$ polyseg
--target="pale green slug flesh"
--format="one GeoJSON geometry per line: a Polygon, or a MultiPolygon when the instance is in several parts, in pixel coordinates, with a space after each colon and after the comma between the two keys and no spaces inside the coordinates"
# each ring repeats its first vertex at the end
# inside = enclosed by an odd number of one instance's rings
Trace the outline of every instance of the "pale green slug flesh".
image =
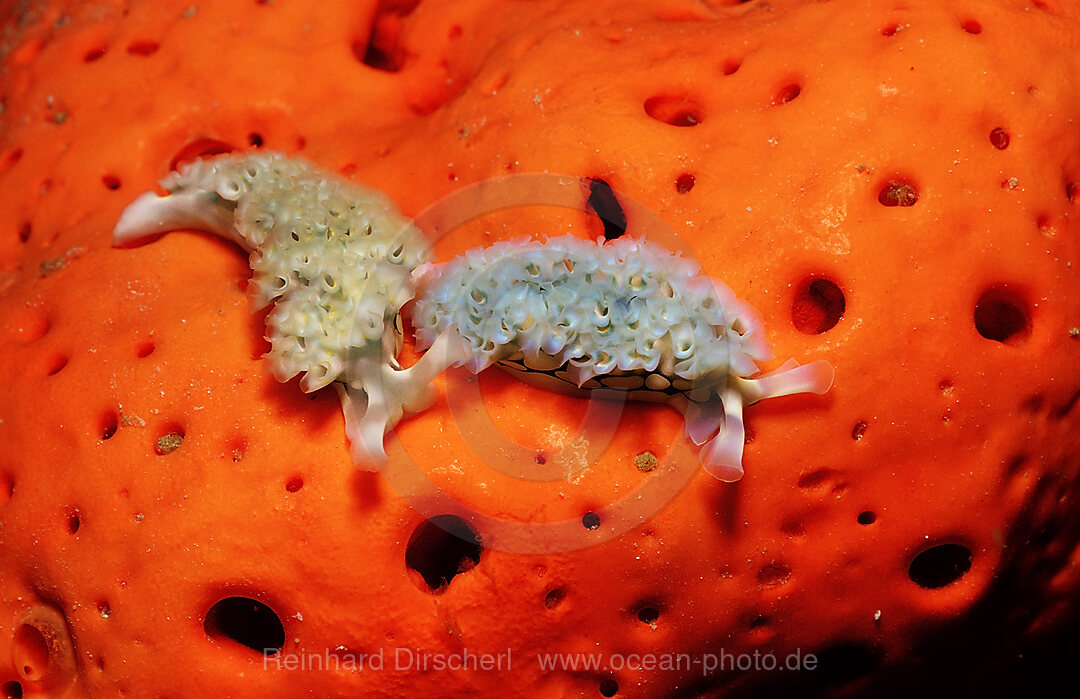
{"type": "Polygon", "coordinates": [[[467,356],[462,363],[476,373],[495,363],[542,387],[574,393],[615,394],[636,400],[669,402],[685,412],[687,436],[702,449],[701,461],[708,472],[723,481],[736,481],[743,475],[743,406],[767,398],[799,393],[824,393],[832,385],[833,369],[821,360],[802,366],[791,360],[777,370],[761,376],[757,363],[772,358],[759,315],[724,285],[703,275],[698,265],[655,244],[625,236],[600,245],[567,235],[542,242],[527,240],[497,243],[488,248],[469,251],[442,266],[423,265],[415,273],[420,290],[412,316],[420,349],[452,335],[465,345],[467,356]]]}
{"type": "Polygon", "coordinates": [[[216,234],[239,245],[250,253],[252,299],[256,308],[275,303],[267,318],[268,360],[276,378],[284,382],[301,373],[301,389],[311,392],[336,381],[339,388],[354,463],[369,469],[385,462],[384,435],[406,411],[416,409],[430,399],[438,351],[406,371],[394,359],[401,347],[400,308],[415,295],[410,273],[425,259],[427,246],[422,235],[382,193],[356,185],[299,159],[271,153],[220,156],[191,163],[160,181],[169,194],[144,193],[125,209],[114,231],[114,243],[121,246],[174,230],[193,229],[216,234]]]}

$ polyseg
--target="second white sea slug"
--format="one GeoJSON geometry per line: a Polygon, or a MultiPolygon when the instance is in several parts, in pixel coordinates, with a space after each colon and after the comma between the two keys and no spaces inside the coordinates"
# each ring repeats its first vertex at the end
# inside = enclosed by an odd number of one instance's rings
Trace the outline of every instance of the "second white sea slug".
{"type": "Polygon", "coordinates": [[[384,433],[396,424],[405,410],[415,411],[429,400],[431,382],[447,363],[437,347],[415,366],[404,371],[395,359],[401,345],[399,311],[415,295],[410,273],[425,259],[427,245],[422,235],[381,193],[359,186],[298,159],[269,153],[229,155],[193,162],[160,182],[171,193],[162,197],[147,191],[125,209],[113,233],[117,246],[177,229],[197,229],[226,237],[250,252],[252,294],[256,307],[276,303],[267,318],[268,359],[276,377],[285,382],[300,373],[302,390],[313,391],[337,381],[354,462],[363,467],[385,462],[384,433]]]}
{"type": "Polygon", "coordinates": [[[435,347],[445,361],[462,355],[460,362],[476,373],[497,362],[535,384],[559,390],[623,392],[631,399],[670,402],[685,411],[687,435],[702,448],[701,461],[708,472],[726,482],[742,477],[743,406],[767,398],[799,393],[824,393],[832,385],[833,368],[822,359],[802,366],[790,361],[774,372],[762,375],[756,363],[772,359],[759,315],[723,284],[703,275],[698,265],[655,244],[624,237],[600,246],[568,235],[541,243],[533,241],[501,242],[487,248],[471,250],[444,265],[417,269],[422,282],[413,317],[419,348],[435,347]]]}

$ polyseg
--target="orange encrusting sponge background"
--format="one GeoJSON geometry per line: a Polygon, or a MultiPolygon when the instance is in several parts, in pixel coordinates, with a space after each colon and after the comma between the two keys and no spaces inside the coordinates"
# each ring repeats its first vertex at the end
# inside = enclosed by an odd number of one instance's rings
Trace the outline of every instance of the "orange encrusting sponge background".
{"type": "MultiPolygon", "coordinates": [[[[1080,90],[1080,12],[1072,2],[820,2],[400,0],[393,2],[101,0],[2,4],[0,55],[0,639],[0,696],[465,696],[770,696],[785,692],[874,693],[899,687],[1007,690],[1006,677],[1036,672],[1042,649],[1076,619],[1080,594],[1080,408],[1080,90]],[[404,420],[386,440],[391,463],[381,475],[351,465],[337,396],[274,382],[264,364],[263,315],[249,312],[245,253],[203,234],[176,231],[140,248],[114,249],[110,233],[122,208],[177,164],[200,155],[259,148],[289,152],[389,194],[408,215],[418,215],[470,184],[513,173],[553,173],[581,183],[577,209],[536,204],[491,212],[439,238],[438,260],[506,237],[604,234],[597,203],[626,212],[626,231],[685,251],[760,311],[777,359],[829,360],[837,375],[829,394],[770,400],[747,409],[746,477],[729,485],[705,475],[676,410],[642,403],[618,408],[542,391],[495,370],[477,378],[449,371],[431,410],[404,420]],[[689,666],[650,670],[624,662],[634,654],[686,654],[697,661],[720,654],[815,654],[820,667],[795,672],[689,666]],[[500,670],[395,668],[395,649],[443,656],[512,653],[500,670]],[[289,669],[284,659],[374,657],[384,652],[385,668],[289,669]],[[600,653],[599,667],[542,669],[538,653],[600,653]]],[[[416,358],[407,328],[404,363],[416,358]]]]}

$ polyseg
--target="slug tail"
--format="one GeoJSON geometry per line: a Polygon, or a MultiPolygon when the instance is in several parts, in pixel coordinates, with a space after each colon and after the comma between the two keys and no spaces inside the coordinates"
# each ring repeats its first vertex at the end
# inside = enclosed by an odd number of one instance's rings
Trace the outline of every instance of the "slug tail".
{"type": "Polygon", "coordinates": [[[777,370],[752,379],[738,377],[733,380],[745,398],[748,405],[764,399],[803,393],[824,394],[831,387],[834,377],[834,368],[825,360],[818,360],[806,365],[798,365],[794,360],[790,360],[777,370]]]}
{"type": "Polygon", "coordinates": [[[724,408],[722,399],[714,394],[704,402],[688,401],[684,412],[686,424],[686,434],[696,446],[704,445],[722,426],[724,421],[724,408]]]}
{"type": "Polygon", "coordinates": [[[145,192],[124,209],[113,232],[115,245],[119,246],[135,244],[153,236],[176,230],[198,230],[215,234],[248,248],[234,228],[234,215],[235,203],[222,199],[212,192],[195,189],[187,189],[159,197],[153,192],[145,192]]]}
{"type": "Polygon", "coordinates": [[[350,443],[350,452],[354,465],[363,470],[378,471],[387,460],[383,442],[387,424],[384,405],[372,400],[371,394],[361,390],[352,389],[338,382],[336,386],[341,400],[347,437],[350,443]]]}
{"type": "Polygon", "coordinates": [[[741,479],[744,473],[742,459],[745,437],[745,430],[743,420],[743,397],[736,388],[726,388],[721,395],[724,413],[723,422],[720,433],[703,447],[701,453],[702,464],[707,472],[714,477],[724,482],[735,482],[741,479]]]}
{"type": "Polygon", "coordinates": [[[402,418],[406,412],[415,413],[427,407],[434,399],[434,381],[445,369],[468,358],[467,348],[453,327],[437,337],[429,350],[412,366],[407,369],[396,368],[388,359],[363,355],[357,358],[349,373],[349,385],[337,384],[342,403],[346,433],[351,445],[350,452],[355,465],[366,470],[378,470],[388,459],[384,446],[384,437],[402,418]]]}

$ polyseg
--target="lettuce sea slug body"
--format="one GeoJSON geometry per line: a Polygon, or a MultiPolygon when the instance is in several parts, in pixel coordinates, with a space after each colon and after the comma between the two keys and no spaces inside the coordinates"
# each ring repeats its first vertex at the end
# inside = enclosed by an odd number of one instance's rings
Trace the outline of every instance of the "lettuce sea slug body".
{"type": "Polygon", "coordinates": [[[413,315],[419,347],[437,347],[450,334],[466,344],[466,366],[476,373],[496,362],[537,385],[558,390],[626,393],[630,399],[669,402],[685,411],[687,435],[702,448],[701,459],[707,471],[723,481],[739,480],[744,439],[742,407],[765,398],[804,392],[823,393],[830,387],[834,372],[829,364],[820,360],[802,367],[791,361],[773,373],[748,379],[759,371],[756,362],[772,358],[759,316],[725,285],[703,275],[699,266],[654,244],[625,237],[600,245],[566,235],[540,243],[531,241],[501,242],[485,249],[472,250],[439,267],[418,271],[422,287],[413,315]]]}
{"type": "Polygon", "coordinates": [[[114,242],[119,245],[176,229],[196,229],[219,235],[250,251],[253,304],[259,309],[274,301],[276,305],[267,318],[268,358],[275,376],[283,382],[303,372],[300,386],[310,393],[335,381],[341,396],[354,461],[359,465],[385,462],[383,435],[408,410],[416,410],[429,400],[431,382],[445,366],[438,346],[414,366],[403,370],[395,359],[401,345],[400,309],[415,293],[409,277],[426,253],[425,239],[383,194],[354,184],[302,161],[277,154],[242,154],[197,161],[161,180],[170,193],[163,197],[146,192],[125,209],[114,231],[114,242]]]}
{"type": "Polygon", "coordinates": [[[302,372],[301,387],[310,392],[337,381],[354,460],[358,465],[384,462],[383,436],[406,412],[421,409],[430,396],[430,382],[447,367],[463,364],[476,373],[496,363],[543,387],[574,392],[617,393],[636,400],[666,401],[685,411],[687,435],[702,448],[701,459],[707,470],[722,481],[736,480],[742,476],[743,406],[768,397],[829,390],[834,371],[822,360],[801,367],[791,360],[775,372],[759,376],[757,363],[771,358],[760,318],[726,286],[703,275],[698,265],[651,243],[626,237],[601,245],[566,236],[545,241],[500,242],[486,249],[471,250],[441,266],[424,265],[426,247],[422,234],[396,211],[387,198],[299,161],[272,154],[222,156],[192,164],[161,181],[169,195],[143,194],[124,211],[113,236],[118,245],[182,227],[204,230],[236,242],[250,252],[255,306],[276,302],[267,319],[272,371],[283,382],[302,372]],[[415,366],[403,370],[395,358],[402,342],[399,312],[416,293],[415,282],[424,288],[412,313],[419,348],[427,350],[415,366]]]}

